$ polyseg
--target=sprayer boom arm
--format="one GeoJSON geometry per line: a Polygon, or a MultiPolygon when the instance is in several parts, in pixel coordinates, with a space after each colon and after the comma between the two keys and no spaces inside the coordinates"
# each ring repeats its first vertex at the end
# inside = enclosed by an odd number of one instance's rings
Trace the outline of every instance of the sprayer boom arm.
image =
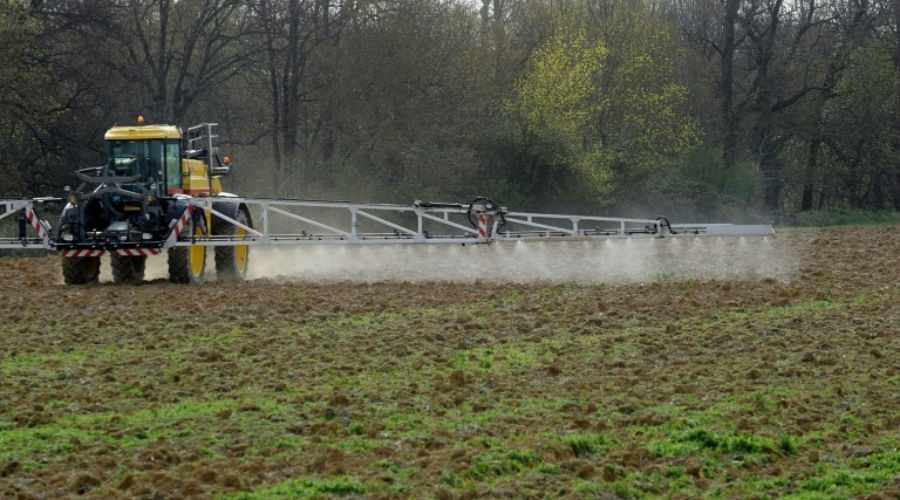
{"type": "MultiPolygon", "coordinates": [[[[206,234],[187,241],[171,238],[159,247],[200,245],[205,246],[361,244],[471,244],[495,241],[560,240],[637,237],[675,237],[713,235],[730,236],[769,235],[774,233],[769,225],[695,224],[669,224],[668,219],[637,219],[579,215],[512,212],[486,198],[478,198],[469,204],[417,201],[410,205],[386,204],[363,204],[346,202],[307,200],[219,197],[184,198],[194,210],[202,210],[237,229],[226,234],[206,234]],[[244,204],[252,214],[256,225],[251,227],[215,209],[217,203],[244,204]]],[[[37,215],[42,205],[62,201],[58,199],[31,199],[0,200],[0,220],[19,214],[18,234],[10,236],[0,235],[0,248],[12,249],[33,248],[55,249],[58,244],[45,214],[37,215]]]]}

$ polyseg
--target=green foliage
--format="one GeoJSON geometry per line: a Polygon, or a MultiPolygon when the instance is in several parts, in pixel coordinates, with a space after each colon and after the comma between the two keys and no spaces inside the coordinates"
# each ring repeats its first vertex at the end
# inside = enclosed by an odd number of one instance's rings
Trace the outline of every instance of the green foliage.
{"type": "Polygon", "coordinates": [[[572,139],[579,139],[579,132],[587,126],[593,114],[603,104],[591,102],[596,90],[594,82],[599,76],[607,50],[601,43],[588,43],[586,31],[580,29],[570,33],[564,27],[532,54],[532,68],[527,77],[519,81],[516,88],[517,102],[505,104],[509,110],[520,110],[529,129],[549,129],[572,139]]]}
{"type": "Polygon", "coordinates": [[[576,154],[567,166],[601,199],[613,199],[622,183],[641,180],[665,170],[675,155],[690,148],[699,141],[698,128],[693,120],[685,118],[681,111],[687,95],[687,89],[674,81],[675,40],[666,24],[647,10],[618,7],[601,27],[582,26],[562,16],[558,21],[556,33],[531,55],[529,71],[518,80],[513,97],[503,104],[506,112],[522,121],[525,130],[532,134],[547,131],[557,134],[570,144],[576,154]]]}
{"type": "Polygon", "coordinates": [[[761,167],[769,184],[785,187],[780,209],[791,215],[799,205],[811,143],[822,144],[809,180],[819,209],[900,209],[900,115],[894,41],[884,39],[890,16],[848,17],[853,9],[837,12],[835,20],[820,19],[822,9],[766,30],[766,9],[746,9],[740,30],[752,30],[760,43],[738,43],[734,53],[734,101],[723,117],[721,14],[713,8],[668,12],[647,1],[483,2],[420,0],[351,3],[331,10],[315,2],[265,2],[249,10],[239,1],[185,2],[134,0],[125,8],[109,0],[47,6],[14,0],[0,3],[0,144],[0,196],[53,195],[72,182],[74,169],[99,163],[103,131],[114,123],[129,123],[142,111],[153,122],[220,122],[223,142],[237,165],[227,189],[247,195],[352,199],[403,203],[416,199],[466,199],[476,194],[490,196],[511,207],[588,211],[610,208],[647,215],[646,211],[745,219],[764,199],[761,167]],[[736,164],[726,167],[721,159],[724,122],[733,123],[738,144],[736,164]]]}
{"type": "Polygon", "coordinates": [[[509,123],[501,122],[474,143],[481,170],[473,180],[478,193],[489,195],[498,202],[510,207],[535,208],[536,201],[565,198],[577,198],[579,194],[578,179],[570,170],[570,165],[576,158],[571,146],[560,134],[550,130],[518,130],[509,123]]]}
{"type": "Polygon", "coordinates": [[[732,169],[725,168],[720,149],[707,146],[697,146],[678,155],[677,162],[674,169],[661,177],[658,182],[648,187],[653,198],[660,199],[667,213],[681,211],[689,215],[707,217],[720,211],[725,207],[733,207],[743,209],[754,204],[761,194],[761,179],[757,168],[751,162],[740,162],[732,169]]]}
{"type": "Polygon", "coordinates": [[[52,183],[48,177],[54,173],[54,163],[59,160],[59,151],[47,147],[54,126],[67,109],[64,102],[71,90],[57,84],[57,77],[47,63],[51,56],[51,51],[41,46],[40,40],[42,29],[40,21],[25,3],[5,0],[0,3],[0,58],[3,62],[0,72],[0,156],[0,197],[50,194],[32,191],[39,189],[48,189],[52,183]]]}

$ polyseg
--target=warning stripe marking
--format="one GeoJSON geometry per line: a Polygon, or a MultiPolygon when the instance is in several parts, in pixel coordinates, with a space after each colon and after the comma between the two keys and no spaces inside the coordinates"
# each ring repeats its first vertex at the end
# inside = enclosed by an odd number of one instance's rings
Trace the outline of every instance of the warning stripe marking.
{"type": "Polygon", "coordinates": [[[45,244],[48,242],[49,236],[40,219],[36,215],[32,207],[28,207],[26,210],[26,217],[28,221],[32,226],[45,244]]]}
{"type": "MultiPolygon", "coordinates": [[[[157,248],[131,248],[127,249],[118,249],[113,252],[119,256],[146,256],[159,255],[162,251],[157,248]]],[[[86,257],[99,257],[105,254],[106,250],[94,249],[69,249],[62,252],[63,256],[71,258],[86,257]]]]}
{"type": "Polygon", "coordinates": [[[69,250],[63,250],[63,256],[69,258],[92,257],[99,257],[106,253],[104,250],[92,249],[73,249],[69,250]]]}
{"type": "Polygon", "coordinates": [[[164,246],[169,247],[173,246],[176,242],[182,230],[193,213],[194,209],[193,205],[188,205],[176,223],[175,226],[167,239],[164,246]]]}
{"type": "Polygon", "coordinates": [[[482,214],[478,214],[478,233],[479,237],[483,239],[487,239],[487,220],[486,216],[482,214]]]}
{"type": "Polygon", "coordinates": [[[156,255],[160,254],[160,250],[156,248],[133,248],[129,249],[120,249],[116,250],[116,254],[120,256],[145,256],[156,255]]]}

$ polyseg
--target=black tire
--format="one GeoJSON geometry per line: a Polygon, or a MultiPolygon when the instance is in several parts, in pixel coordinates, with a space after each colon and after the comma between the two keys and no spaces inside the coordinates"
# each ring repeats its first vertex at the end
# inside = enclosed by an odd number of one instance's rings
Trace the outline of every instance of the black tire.
{"type": "MultiPolygon", "coordinates": [[[[169,278],[172,283],[197,285],[202,284],[205,278],[206,256],[206,246],[182,246],[180,247],[173,247],[168,250],[168,258],[169,278]]],[[[200,224],[197,224],[193,221],[189,221],[185,227],[180,240],[190,240],[192,234],[196,236],[202,236],[205,232],[200,224]]]]}
{"type": "Polygon", "coordinates": [[[114,283],[140,284],[143,280],[147,256],[120,256],[114,253],[111,256],[111,264],[114,283]]]}
{"type": "MultiPolygon", "coordinates": [[[[249,246],[244,245],[240,246],[215,246],[215,265],[218,280],[227,281],[241,281],[246,278],[249,260],[249,246]]],[[[213,222],[213,234],[231,236],[243,239],[245,231],[221,219],[214,217],[213,222]]],[[[247,226],[251,226],[251,220],[249,212],[245,205],[240,205],[233,218],[247,226]]]]}
{"type": "Polygon", "coordinates": [[[99,279],[100,257],[68,257],[62,256],[62,266],[63,276],[66,284],[75,285],[79,285],[97,283],[99,279]]]}

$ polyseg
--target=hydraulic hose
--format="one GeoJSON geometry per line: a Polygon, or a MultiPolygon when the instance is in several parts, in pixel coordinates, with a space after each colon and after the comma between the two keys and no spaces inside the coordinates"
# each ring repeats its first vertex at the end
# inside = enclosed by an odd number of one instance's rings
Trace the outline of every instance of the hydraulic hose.
{"type": "Polygon", "coordinates": [[[500,224],[497,226],[497,230],[506,225],[504,213],[499,204],[486,197],[480,196],[475,198],[470,202],[467,213],[467,217],[473,228],[477,230],[478,226],[478,222],[474,208],[476,204],[482,204],[485,209],[485,213],[496,213],[500,220],[500,224]]]}
{"type": "Polygon", "coordinates": [[[670,234],[674,235],[678,234],[677,232],[673,230],[670,222],[668,218],[664,216],[657,217],[657,219],[659,223],[659,227],[662,228],[664,227],[667,228],[670,234]]]}

